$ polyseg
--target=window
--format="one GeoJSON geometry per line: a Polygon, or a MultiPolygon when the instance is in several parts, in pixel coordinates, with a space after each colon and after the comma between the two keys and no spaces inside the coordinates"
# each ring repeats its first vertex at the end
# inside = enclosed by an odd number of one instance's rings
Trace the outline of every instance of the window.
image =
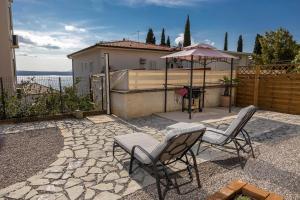
{"type": "Polygon", "coordinates": [[[144,58],[140,58],[140,60],[139,61],[141,65],[147,64],[146,63],[146,59],[144,58]]]}

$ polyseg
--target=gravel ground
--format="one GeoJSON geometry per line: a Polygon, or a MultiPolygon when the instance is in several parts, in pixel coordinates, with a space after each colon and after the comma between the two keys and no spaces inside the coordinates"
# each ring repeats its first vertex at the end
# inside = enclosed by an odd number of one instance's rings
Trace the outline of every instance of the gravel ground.
{"type": "MultiPolygon", "coordinates": [[[[194,191],[184,195],[178,195],[175,190],[169,191],[165,199],[204,199],[209,195],[214,193],[233,180],[240,179],[246,181],[259,187],[282,195],[285,199],[292,200],[296,200],[300,199],[300,148],[300,135],[297,136],[284,138],[280,137],[271,141],[267,141],[260,145],[255,159],[250,158],[247,162],[243,170],[236,164],[236,160],[233,158],[220,161],[203,163],[199,165],[200,177],[202,184],[202,188],[194,190],[194,191]]],[[[155,184],[151,185],[130,195],[123,198],[123,200],[149,200],[158,198],[155,184]]],[[[197,185],[194,181],[193,183],[182,189],[182,191],[186,191],[197,185]]]]}
{"type": "Polygon", "coordinates": [[[49,128],[49,129],[30,131],[25,131],[21,133],[0,135],[0,189],[8,186],[14,183],[25,180],[35,174],[39,171],[44,169],[48,167],[51,163],[57,159],[57,155],[61,150],[63,146],[63,138],[57,128],[49,128]]]}

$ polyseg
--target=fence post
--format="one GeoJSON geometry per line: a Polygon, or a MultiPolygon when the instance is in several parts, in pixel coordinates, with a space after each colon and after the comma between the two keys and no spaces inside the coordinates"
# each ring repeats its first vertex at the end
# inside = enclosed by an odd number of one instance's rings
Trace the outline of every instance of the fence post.
{"type": "Polygon", "coordinates": [[[5,101],[5,96],[4,92],[3,79],[4,78],[0,77],[0,82],[1,94],[1,98],[3,109],[3,117],[2,115],[3,119],[6,119],[6,110],[5,106],[6,108],[5,101]]]}
{"type": "Polygon", "coordinates": [[[255,74],[254,85],[254,89],[253,104],[254,106],[258,106],[258,99],[259,89],[260,73],[260,66],[258,65],[256,66],[255,67],[255,74]]]}
{"type": "Polygon", "coordinates": [[[89,78],[89,91],[90,101],[94,102],[93,101],[93,95],[92,82],[92,75],[90,75],[89,78]]]}
{"type": "Polygon", "coordinates": [[[104,79],[102,75],[101,78],[101,98],[102,108],[102,112],[104,109],[104,80],[102,79],[104,79]]]}
{"type": "Polygon", "coordinates": [[[60,101],[61,113],[65,112],[64,111],[63,106],[62,91],[62,86],[61,81],[61,77],[59,77],[59,87],[60,97],[60,101]]]}

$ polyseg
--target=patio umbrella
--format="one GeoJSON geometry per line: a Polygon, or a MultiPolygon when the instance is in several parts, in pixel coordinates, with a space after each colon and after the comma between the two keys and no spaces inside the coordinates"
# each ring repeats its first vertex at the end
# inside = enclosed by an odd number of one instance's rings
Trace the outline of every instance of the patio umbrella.
{"type": "MultiPolygon", "coordinates": [[[[233,65],[233,59],[238,59],[238,58],[229,54],[221,52],[212,46],[207,44],[196,44],[186,47],[184,47],[182,51],[177,52],[161,57],[162,58],[166,59],[166,61],[167,62],[169,58],[175,58],[183,60],[186,60],[191,62],[190,73],[189,104],[189,117],[191,120],[191,109],[192,93],[193,81],[192,83],[193,77],[193,68],[194,60],[203,60],[204,67],[203,82],[203,86],[202,105],[202,109],[204,106],[204,92],[205,88],[206,70],[207,60],[211,60],[213,61],[223,59],[225,60],[230,59],[231,61],[231,74],[230,95],[230,99],[229,112],[231,112],[231,100],[232,87],[233,65]]],[[[167,85],[167,63],[166,63],[165,88],[165,111],[166,113],[167,85]]]]}

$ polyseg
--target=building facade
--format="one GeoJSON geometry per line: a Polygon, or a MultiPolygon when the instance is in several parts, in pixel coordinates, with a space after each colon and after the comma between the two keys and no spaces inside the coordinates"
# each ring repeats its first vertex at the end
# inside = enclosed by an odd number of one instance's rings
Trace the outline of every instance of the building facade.
{"type": "MultiPolygon", "coordinates": [[[[91,75],[104,73],[105,65],[104,54],[109,53],[109,65],[111,71],[126,70],[164,70],[166,65],[166,60],[160,57],[173,53],[176,49],[168,47],[132,41],[126,40],[122,40],[120,41],[98,43],[94,45],[69,55],[68,58],[72,59],[72,63],[73,77],[80,80],[79,87],[79,92],[86,95],[89,91],[89,78],[91,75]]],[[[240,58],[234,62],[234,66],[245,66],[249,64],[249,56],[252,54],[235,52],[226,52],[240,58]]],[[[230,63],[214,62],[206,66],[213,70],[230,70],[230,63]]],[[[169,68],[189,68],[189,62],[176,60],[169,60],[168,64],[169,68]]],[[[204,67],[199,63],[195,62],[194,68],[199,68],[204,67]]]]}
{"type": "Polygon", "coordinates": [[[16,65],[15,52],[15,48],[18,48],[18,39],[16,35],[14,35],[13,27],[12,14],[12,6],[13,0],[1,0],[0,3],[0,25],[1,29],[0,34],[0,76],[2,79],[4,89],[9,93],[14,92],[16,87],[16,65]]]}

